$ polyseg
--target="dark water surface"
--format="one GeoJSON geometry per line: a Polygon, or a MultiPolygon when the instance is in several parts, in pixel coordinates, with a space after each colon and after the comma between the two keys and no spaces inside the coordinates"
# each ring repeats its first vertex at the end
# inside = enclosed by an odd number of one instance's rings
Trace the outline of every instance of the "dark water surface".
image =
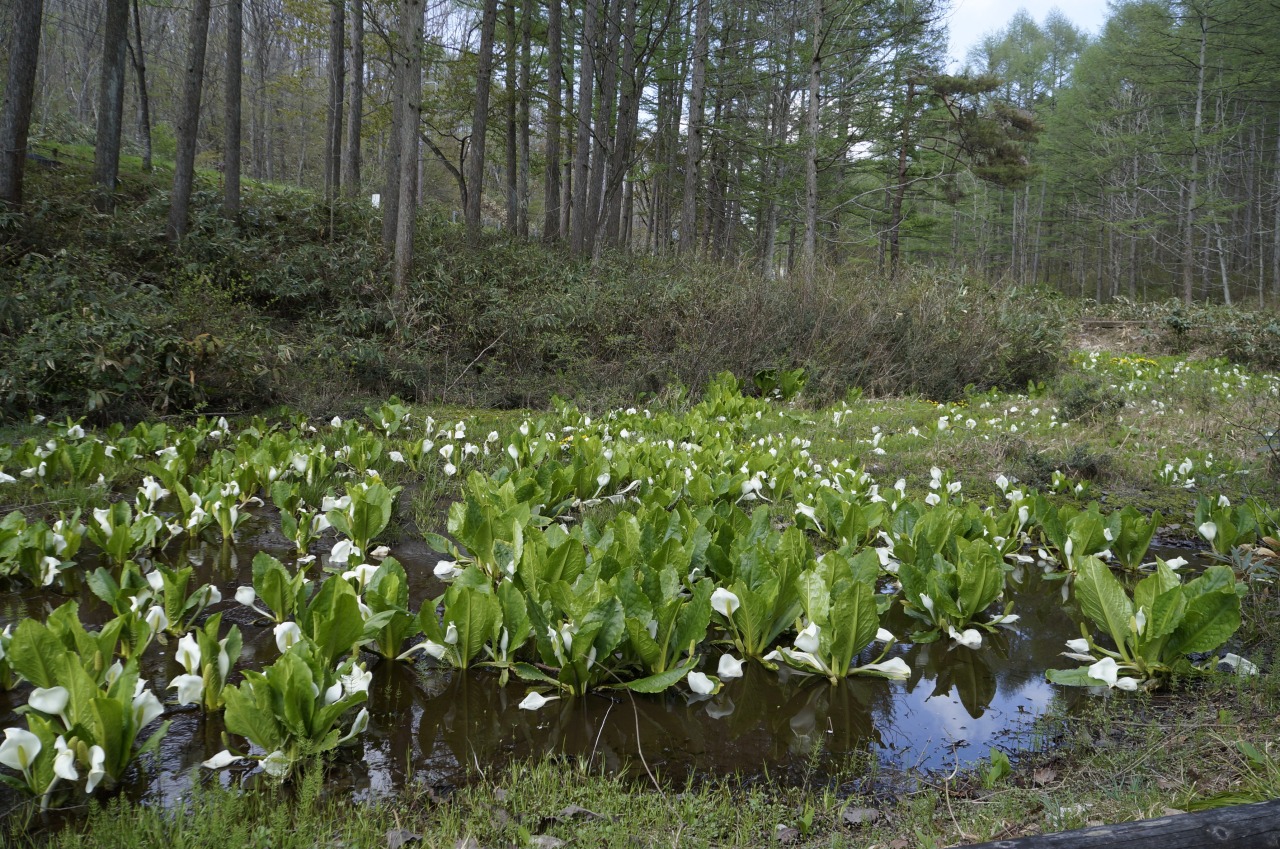
{"type": "MultiPolygon", "coordinates": [[[[706,698],[673,691],[657,696],[593,695],[574,701],[554,701],[535,713],[517,708],[527,687],[515,679],[503,688],[494,673],[456,671],[367,659],[374,674],[369,693],[370,729],[337,757],[332,774],[335,788],[362,799],[388,795],[410,782],[456,787],[513,761],[552,755],[631,775],[650,771],[668,778],[735,775],[776,780],[823,780],[858,757],[897,769],[952,769],[987,757],[992,746],[1011,751],[1040,749],[1049,742],[1037,736],[1035,724],[1057,701],[1064,710],[1089,694],[1048,684],[1045,669],[1074,663],[1059,656],[1067,639],[1080,636],[1070,602],[1064,602],[1061,582],[1042,579],[1039,568],[1023,567],[1010,576],[1007,593],[1021,621],[990,636],[976,652],[944,640],[923,646],[905,643],[912,623],[897,604],[883,624],[905,641],[893,649],[913,670],[906,682],[852,678],[833,686],[825,680],[748,664],[742,679],[726,681],[721,693],[706,698]]],[[[196,566],[194,586],[214,581],[223,593],[224,622],[239,624],[245,639],[240,667],[260,668],[278,656],[271,628],[257,624],[252,613],[234,601],[235,587],[251,583],[252,556],[263,549],[290,564],[293,549],[262,519],[257,535],[231,546],[202,545],[165,552],[164,561],[196,566]]],[[[223,748],[221,719],[177,708],[155,763],[123,788],[128,795],[162,804],[176,802],[200,776],[200,762],[223,748]]],[[[409,574],[413,608],[444,590],[431,571],[438,557],[417,540],[392,549],[409,574]]],[[[69,596],[29,589],[0,595],[0,627],[28,616],[44,617],[69,596]]],[[[152,643],[143,660],[143,674],[163,701],[168,680],[182,672],[171,656],[175,641],[152,643]]],[[[0,694],[0,728],[22,723],[13,709],[25,703],[30,688],[0,694]]],[[[70,596],[80,600],[82,622],[101,623],[111,612],[84,588],[70,596]]],[[[247,763],[222,772],[221,782],[255,769],[247,763]]],[[[702,667],[714,675],[716,657],[708,656],[702,667]]],[[[1155,551],[1166,558],[1189,552],[1155,551]]]]}

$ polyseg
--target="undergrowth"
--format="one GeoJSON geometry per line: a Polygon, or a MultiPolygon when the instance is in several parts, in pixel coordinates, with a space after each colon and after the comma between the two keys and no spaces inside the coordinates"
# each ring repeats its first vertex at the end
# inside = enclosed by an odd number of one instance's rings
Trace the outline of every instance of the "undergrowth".
{"type": "Polygon", "coordinates": [[[996,287],[922,270],[894,282],[838,270],[768,281],[731,265],[619,254],[583,261],[558,248],[493,236],[473,247],[459,228],[428,209],[421,216],[414,280],[403,303],[392,302],[375,209],[346,201],[331,210],[313,193],[250,182],[238,222],[220,217],[217,185],[207,175],[197,182],[189,236],[176,251],[163,239],[167,195],[162,177],[125,171],[114,215],[94,211],[88,174],[78,162],[29,174],[29,206],[0,223],[0,272],[11,281],[0,294],[0,417],[22,420],[33,411],[114,420],[178,411],[236,412],[282,403],[324,413],[354,397],[397,394],[408,399],[502,407],[543,406],[554,394],[608,405],[684,386],[696,393],[712,375],[729,369],[747,381],[761,369],[805,367],[810,398],[829,401],[856,387],[870,394],[915,393],[935,399],[958,398],[969,388],[1016,387],[1054,374],[1064,356],[1063,321],[1054,295],[996,287]]]}

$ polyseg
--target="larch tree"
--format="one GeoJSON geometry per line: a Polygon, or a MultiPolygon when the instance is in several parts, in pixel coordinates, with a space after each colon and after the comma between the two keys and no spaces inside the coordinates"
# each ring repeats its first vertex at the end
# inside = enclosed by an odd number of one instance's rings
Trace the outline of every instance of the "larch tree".
{"type": "Polygon", "coordinates": [[[240,216],[241,200],[242,82],[243,0],[227,0],[226,63],[224,101],[224,140],[223,163],[224,186],[222,208],[223,216],[236,221],[240,216]]]}
{"type": "Polygon", "coordinates": [[[466,171],[467,201],[465,212],[465,220],[470,239],[479,239],[482,223],[482,202],[486,141],[493,59],[493,51],[497,14],[497,0],[485,0],[482,13],[479,51],[478,55],[472,128],[466,171]]]}
{"type": "Polygon", "coordinates": [[[16,5],[10,39],[8,70],[3,104],[0,108],[0,203],[18,207],[23,203],[23,179],[38,60],[44,0],[25,0],[16,5]]]}
{"type": "Polygon", "coordinates": [[[189,210],[193,184],[205,60],[211,4],[210,0],[195,0],[189,20],[188,43],[181,108],[176,131],[177,140],[173,186],[167,225],[167,235],[171,242],[178,243],[185,237],[189,224],[189,210]]]}
{"type": "Polygon", "coordinates": [[[418,191],[419,130],[422,93],[422,57],[424,33],[424,15],[423,0],[401,0],[400,42],[406,58],[403,66],[405,78],[402,84],[403,102],[400,125],[395,129],[400,139],[400,173],[397,221],[392,270],[393,301],[402,306],[406,301],[413,263],[418,191]]]}
{"type": "Polygon", "coordinates": [[[548,80],[547,84],[548,100],[545,135],[545,167],[543,240],[549,242],[558,241],[561,234],[560,221],[561,214],[560,205],[561,188],[560,184],[562,119],[562,61],[561,0],[548,0],[547,32],[548,46],[548,80]]]}
{"type": "Polygon", "coordinates": [[[345,0],[329,0],[329,42],[327,76],[328,86],[324,159],[325,199],[331,206],[340,192],[342,161],[343,109],[345,90],[345,0]]]}
{"type": "Polygon", "coordinates": [[[109,212],[113,207],[119,168],[123,115],[128,28],[130,14],[129,0],[107,0],[106,7],[104,39],[100,79],[95,156],[94,181],[97,188],[97,203],[100,210],[109,212]]]}
{"type": "Polygon", "coordinates": [[[351,30],[349,42],[351,64],[350,87],[346,128],[346,145],[343,155],[341,182],[343,192],[352,198],[358,195],[361,189],[362,146],[365,70],[365,49],[364,0],[352,0],[351,11],[351,30]]]}

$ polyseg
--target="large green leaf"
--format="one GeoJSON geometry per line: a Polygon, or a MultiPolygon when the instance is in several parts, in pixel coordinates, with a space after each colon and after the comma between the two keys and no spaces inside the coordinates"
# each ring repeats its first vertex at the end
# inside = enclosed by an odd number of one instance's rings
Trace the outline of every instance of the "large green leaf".
{"type": "Polygon", "coordinates": [[[628,618],[625,622],[627,638],[631,649],[639,658],[644,669],[651,670],[664,670],[666,657],[662,647],[650,634],[646,623],[634,618],[628,618]]]}
{"type": "Polygon", "coordinates": [[[1146,608],[1146,628],[1139,641],[1144,644],[1150,644],[1172,633],[1183,622],[1187,607],[1187,602],[1182,586],[1175,586],[1156,597],[1152,605],[1146,608]]]}
{"type": "Polygon", "coordinates": [[[830,619],[825,628],[831,629],[831,652],[833,671],[842,677],[847,673],[855,656],[873,640],[879,627],[879,620],[876,610],[874,589],[871,585],[847,580],[837,586],[830,619]]]}
{"type": "Polygon", "coordinates": [[[1227,641],[1239,627],[1241,622],[1239,597],[1233,592],[1215,591],[1188,600],[1182,622],[1166,642],[1166,653],[1170,658],[1192,653],[1213,651],[1227,641]]]}
{"type": "Polygon", "coordinates": [[[361,491],[351,491],[352,507],[351,537],[362,550],[385,529],[390,519],[393,503],[393,495],[387,487],[380,483],[374,483],[361,491]]]}
{"type": "Polygon", "coordinates": [[[967,544],[957,541],[958,552],[957,575],[959,586],[958,606],[964,615],[964,621],[971,620],[991,605],[1003,590],[1005,575],[997,553],[993,547],[980,539],[967,544]]]}
{"type": "Polygon", "coordinates": [[[1179,587],[1181,583],[1176,573],[1161,560],[1155,572],[1138,582],[1134,588],[1133,599],[1135,608],[1145,607],[1149,612],[1153,610],[1156,598],[1175,587],[1179,587]]]}
{"type": "Polygon", "coordinates": [[[1093,557],[1085,557],[1077,561],[1078,573],[1075,580],[1075,592],[1084,613],[1109,634],[1122,652],[1128,651],[1125,647],[1130,635],[1130,620],[1134,613],[1133,605],[1119,582],[1102,562],[1093,557]]]}
{"type": "Polygon", "coordinates": [[[296,611],[296,597],[294,583],[291,576],[279,560],[264,552],[255,555],[252,565],[253,586],[258,596],[266,606],[275,616],[277,622],[281,622],[293,616],[296,611]]]}
{"type": "Polygon", "coordinates": [[[45,625],[33,619],[23,619],[15,630],[9,648],[7,657],[13,668],[24,678],[37,687],[46,688],[58,686],[64,675],[66,659],[70,656],[65,648],[45,625]]]}
{"type": "Polygon", "coordinates": [[[460,668],[467,668],[493,634],[496,626],[500,621],[501,609],[497,598],[488,587],[461,587],[454,585],[445,596],[444,625],[453,624],[457,630],[458,638],[455,648],[457,652],[460,668]]]}
{"type": "Polygon", "coordinates": [[[619,683],[602,685],[606,688],[620,688],[642,693],[659,693],[669,688],[685,678],[688,673],[695,668],[699,660],[698,656],[692,656],[683,664],[670,670],[643,678],[619,683]]]}
{"type": "Polygon", "coordinates": [[[319,661],[326,667],[333,667],[341,657],[351,651],[364,634],[364,624],[356,592],[348,582],[337,577],[331,577],[325,581],[318,593],[307,607],[300,623],[302,629],[313,645],[319,661]]]}
{"type": "Polygon", "coordinates": [[[831,605],[831,593],[828,583],[818,570],[810,570],[801,573],[796,579],[797,589],[802,608],[810,621],[820,623],[827,623],[831,605]]]}

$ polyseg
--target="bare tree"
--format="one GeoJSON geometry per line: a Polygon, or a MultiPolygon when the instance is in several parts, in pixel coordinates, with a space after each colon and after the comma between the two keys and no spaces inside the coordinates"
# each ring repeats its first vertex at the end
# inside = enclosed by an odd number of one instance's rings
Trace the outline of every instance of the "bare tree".
{"type": "Polygon", "coordinates": [[[362,158],[362,134],[365,66],[364,41],[364,0],[353,0],[351,11],[351,31],[350,40],[351,72],[350,91],[348,99],[347,137],[343,163],[341,181],[344,193],[354,198],[360,191],[362,158]]]}
{"type": "Polygon", "coordinates": [[[392,272],[394,302],[401,305],[405,302],[412,270],[417,207],[419,134],[422,82],[422,57],[424,30],[422,0],[402,0],[400,27],[401,44],[405,54],[401,124],[395,129],[400,139],[400,179],[396,234],[392,272]]]}
{"type": "Polygon", "coordinates": [[[180,242],[187,232],[190,201],[192,192],[205,58],[211,0],[195,0],[190,19],[187,57],[181,109],[177,127],[177,146],[173,187],[166,234],[171,242],[180,242]]]}
{"type": "Polygon", "coordinates": [[[24,169],[33,98],[40,39],[43,0],[26,0],[15,5],[10,48],[7,83],[5,87],[3,106],[0,110],[0,202],[21,207],[24,169]]]}
{"type": "Polygon", "coordinates": [[[119,166],[125,80],[125,64],[128,38],[129,0],[107,0],[103,56],[101,69],[95,155],[94,181],[98,192],[97,203],[100,210],[109,212],[113,207],[113,196],[117,182],[119,166]]]}
{"type": "Polygon", "coordinates": [[[332,204],[339,194],[341,177],[342,127],[343,117],[345,57],[344,43],[345,33],[345,0],[329,0],[330,14],[328,66],[328,97],[326,113],[325,152],[324,170],[326,202],[332,204]]]}
{"type": "Polygon", "coordinates": [[[560,145],[562,129],[562,106],[561,102],[562,68],[561,0],[548,0],[548,93],[549,97],[545,143],[546,174],[545,178],[543,239],[549,242],[558,241],[561,235],[560,220],[560,145]]]}
{"type": "Polygon", "coordinates": [[[518,123],[519,127],[517,201],[517,234],[526,240],[529,235],[528,207],[529,199],[530,138],[531,132],[530,121],[531,73],[532,56],[531,37],[531,20],[533,13],[533,0],[523,0],[521,16],[519,81],[518,86],[518,123]]]}
{"type": "Polygon", "coordinates": [[[709,50],[709,34],[710,0],[697,0],[698,4],[695,27],[695,44],[693,57],[691,91],[689,97],[688,138],[686,147],[683,198],[679,235],[679,249],[682,254],[692,252],[697,242],[697,213],[698,167],[701,157],[707,58],[709,50]]]}
{"type": "Polygon", "coordinates": [[[804,274],[812,274],[816,264],[818,185],[817,177],[818,163],[818,142],[820,106],[820,83],[824,32],[823,27],[823,0],[812,0],[813,12],[811,27],[812,49],[811,53],[805,133],[807,142],[807,151],[805,160],[806,178],[804,243],[802,257],[804,274]]]}
{"type": "Polygon", "coordinates": [[[222,210],[224,217],[234,220],[239,217],[241,205],[241,164],[242,66],[243,0],[228,0],[227,13],[225,103],[223,171],[224,175],[224,188],[222,210]]]}
{"type": "Polygon", "coordinates": [[[152,156],[150,102],[146,77],[145,54],[142,35],[141,19],[138,0],[132,0],[132,14],[136,44],[136,49],[132,43],[128,44],[131,61],[136,75],[138,98],[138,137],[142,152],[142,167],[144,172],[150,173],[152,169],[152,156]]]}
{"type": "Polygon", "coordinates": [[[600,0],[585,0],[584,5],[578,92],[576,138],[572,174],[572,190],[570,232],[570,242],[572,251],[579,254],[585,252],[588,238],[587,231],[595,222],[588,219],[589,160],[591,144],[592,108],[594,89],[594,49],[596,38],[596,24],[600,0]]]}
{"type": "Polygon", "coordinates": [[[475,103],[473,112],[472,133],[466,176],[468,190],[465,217],[468,234],[473,240],[479,237],[481,230],[482,196],[484,172],[484,161],[493,56],[493,46],[497,14],[497,0],[485,0],[481,22],[481,37],[478,59],[475,103]]]}

